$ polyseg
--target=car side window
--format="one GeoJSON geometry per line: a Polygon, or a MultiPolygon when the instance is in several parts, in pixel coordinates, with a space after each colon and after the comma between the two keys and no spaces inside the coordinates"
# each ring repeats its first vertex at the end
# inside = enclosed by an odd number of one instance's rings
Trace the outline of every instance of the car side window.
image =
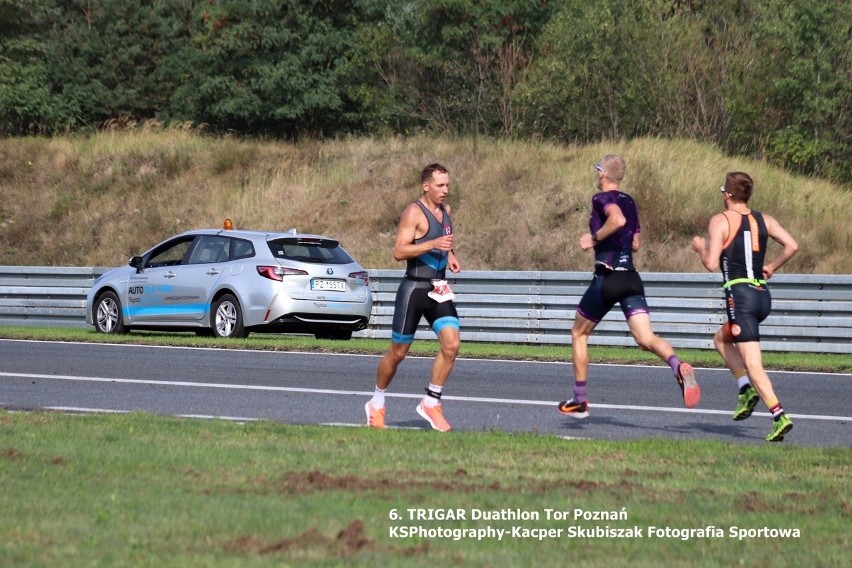
{"type": "Polygon", "coordinates": [[[174,266],[180,264],[194,240],[194,237],[186,237],[179,239],[173,240],[163,244],[152,252],[145,263],[145,267],[151,267],[174,266]]]}
{"type": "Polygon", "coordinates": [[[255,251],[253,245],[250,241],[242,239],[233,239],[232,244],[231,258],[235,260],[239,259],[248,258],[255,256],[255,251]]]}
{"type": "Polygon", "coordinates": [[[232,238],[211,235],[200,236],[199,242],[193,251],[189,260],[189,264],[221,263],[229,260],[232,238]]]}

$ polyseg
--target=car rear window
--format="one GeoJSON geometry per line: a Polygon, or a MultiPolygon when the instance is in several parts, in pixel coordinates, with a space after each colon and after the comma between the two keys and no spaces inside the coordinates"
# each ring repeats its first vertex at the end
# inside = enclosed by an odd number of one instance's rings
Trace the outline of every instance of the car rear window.
{"type": "Polygon", "coordinates": [[[324,264],[348,264],[355,261],[339,246],[339,241],[331,239],[307,238],[282,238],[268,241],[268,245],[273,256],[279,259],[284,259],[301,262],[324,264]]]}

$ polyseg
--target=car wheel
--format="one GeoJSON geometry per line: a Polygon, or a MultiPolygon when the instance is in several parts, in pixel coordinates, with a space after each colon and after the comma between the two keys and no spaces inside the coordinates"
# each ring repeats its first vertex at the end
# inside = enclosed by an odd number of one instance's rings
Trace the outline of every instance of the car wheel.
{"type": "Polygon", "coordinates": [[[333,330],[315,333],[315,338],[318,339],[341,340],[350,340],[352,336],[352,331],[333,330]]]}
{"type": "Polygon", "coordinates": [[[243,338],[248,337],[249,333],[245,330],[241,308],[237,299],[232,294],[225,294],[213,303],[211,314],[211,328],[214,336],[222,338],[243,338]]]}
{"type": "Polygon", "coordinates": [[[122,315],[121,303],[117,295],[111,291],[107,291],[100,295],[95,302],[92,315],[96,331],[107,334],[120,334],[127,333],[130,329],[125,327],[122,315]]]}

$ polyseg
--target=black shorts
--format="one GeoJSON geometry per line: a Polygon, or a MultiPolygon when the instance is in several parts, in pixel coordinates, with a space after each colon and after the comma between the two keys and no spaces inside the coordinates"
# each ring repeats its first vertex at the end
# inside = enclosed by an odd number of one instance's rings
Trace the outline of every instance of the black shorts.
{"type": "Polygon", "coordinates": [[[748,342],[760,340],[759,325],[771,312],[771,296],[768,288],[747,283],[739,283],[725,289],[725,300],[728,322],[726,329],[733,342],[748,342]]]}
{"type": "Polygon", "coordinates": [[[585,318],[597,323],[607,314],[616,303],[620,303],[621,309],[627,319],[638,313],[650,313],[644,294],[644,286],[639,273],[634,270],[628,271],[613,271],[598,269],[595,274],[590,285],[581,299],[576,311],[585,318]]]}
{"type": "Polygon", "coordinates": [[[457,312],[453,301],[437,302],[427,295],[433,288],[431,281],[418,281],[403,279],[398,289],[395,301],[395,308],[392,326],[392,339],[393,343],[408,344],[413,343],[415,332],[423,315],[437,335],[444,327],[452,327],[459,329],[459,321],[457,312]]]}

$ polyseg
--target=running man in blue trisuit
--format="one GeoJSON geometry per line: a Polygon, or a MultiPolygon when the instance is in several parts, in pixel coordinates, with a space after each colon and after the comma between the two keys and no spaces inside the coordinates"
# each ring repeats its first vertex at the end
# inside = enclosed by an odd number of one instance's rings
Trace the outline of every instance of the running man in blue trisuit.
{"type": "Polygon", "coordinates": [[[443,388],[453,367],[460,346],[459,319],[453,300],[454,296],[445,279],[446,269],[456,274],[462,269],[453,251],[453,233],[449,206],[446,201],[450,186],[448,170],[438,163],[426,166],[421,175],[422,196],[403,211],[397,232],[393,255],[396,261],[406,261],[406,272],[396,294],[390,348],[378,365],[374,395],[365,405],[368,427],[385,429],[385,393],[396,373],[398,366],[405,358],[414,339],[418,324],[424,315],[438,337],[440,349],[435,358],[426,395],[416,407],[416,412],[436,430],[446,432],[452,428],[444,417],[441,402],[443,388]]]}
{"type": "Polygon", "coordinates": [[[721,268],[728,322],[719,329],[714,338],[715,345],[739,385],[738,402],[733,415],[734,421],[749,418],[760,397],[773,415],[773,429],[766,437],[766,441],[781,441],[793,426],[791,419],[786,415],[775,393],[768,375],[763,367],[759,331],[759,325],[771,312],[771,296],[765,282],[798,251],[798,246],[793,237],[770,215],[751,210],[748,205],[753,189],[753,180],[748,174],[741,172],[728,172],[725,185],[720,188],[724,201],[725,211],[715,215],[709,221],[709,240],[697,236],[692,239],[691,248],[698,253],[703,264],[711,272],[721,268]],[[782,251],[771,263],[765,264],[766,245],[770,237],[782,246],[782,251]]]}
{"type": "Polygon", "coordinates": [[[572,398],[559,404],[557,409],[563,414],[577,418],[588,417],[587,383],[589,362],[588,339],[597,325],[615,304],[619,303],[635,341],[640,348],[653,352],[669,365],[682,393],[685,406],[690,409],[700,402],[700,389],[695,379],[693,366],[679,360],[669,343],[653,333],[642,280],[633,263],[633,255],[640,247],[640,226],[637,207],[631,196],[619,189],[626,170],[625,161],[617,155],[607,154],[595,167],[599,192],[592,197],[592,211],[589,223],[590,232],[581,236],[580,245],[583,250],[594,249],[595,260],[593,280],[578,305],[572,332],[572,361],[575,379],[572,398]]]}

